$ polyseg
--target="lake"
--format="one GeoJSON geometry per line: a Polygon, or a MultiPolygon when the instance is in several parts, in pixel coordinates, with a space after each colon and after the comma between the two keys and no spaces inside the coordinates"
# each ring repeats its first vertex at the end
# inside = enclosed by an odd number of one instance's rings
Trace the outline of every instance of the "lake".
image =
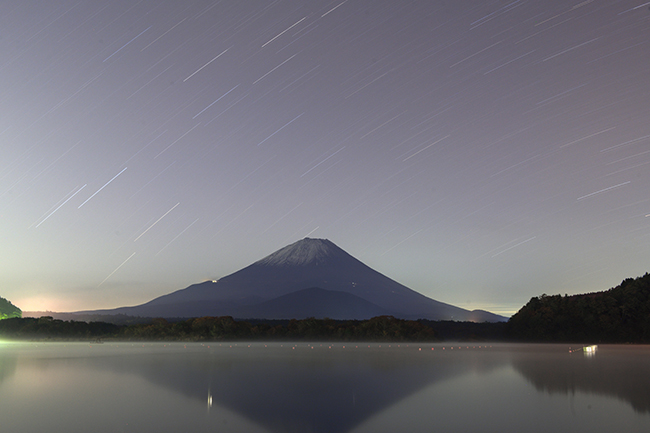
{"type": "Polygon", "coordinates": [[[0,342],[0,424],[2,431],[63,433],[78,432],[368,432],[543,432],[556,431],[587,432],[650,432],[650,346],[602,345],[592,354],[585,353],[580,346],[472,343],[402,344],[324,343],[70,343],[0,342]]]}

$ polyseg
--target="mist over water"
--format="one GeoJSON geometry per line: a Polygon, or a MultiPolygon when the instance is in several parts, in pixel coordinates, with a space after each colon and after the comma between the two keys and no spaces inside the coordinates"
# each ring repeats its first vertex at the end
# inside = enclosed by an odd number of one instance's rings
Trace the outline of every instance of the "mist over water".
{"type": "Polygon", "coordinates": [[[569,345],[458,344],[278,343],[104,343],[0,343],[0,417],[4,431],[92,432],[213,432],[367,432],[496,431],[503,432],[538,431],[607,431],[646,432],[650,426],[650,346],[600,346],[595,354],[587,357],[582,351],[569,352],[569,345]]]}

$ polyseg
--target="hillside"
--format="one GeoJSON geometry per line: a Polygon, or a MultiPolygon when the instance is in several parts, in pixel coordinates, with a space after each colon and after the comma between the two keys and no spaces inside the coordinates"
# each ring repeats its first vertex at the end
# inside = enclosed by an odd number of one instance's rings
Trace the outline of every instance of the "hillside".
{"type": "Polygon", "coordinates": [[[568,296],[559,295],[534,297],[509,320],[507,327],[510,336],[520,340],[554,342],[621,342],[650,343],[650,274],[646,273],[643,277],[625,279],[620,285],[606,291],[587,294],[568,296]]]}
{"type": "Polygon", "coordinates": [[[9,301],[4,298],[0,297],[0,320],[10,318],[18,317],[18,318],[22,317],[22,310],[15,306],[9,301]]]}

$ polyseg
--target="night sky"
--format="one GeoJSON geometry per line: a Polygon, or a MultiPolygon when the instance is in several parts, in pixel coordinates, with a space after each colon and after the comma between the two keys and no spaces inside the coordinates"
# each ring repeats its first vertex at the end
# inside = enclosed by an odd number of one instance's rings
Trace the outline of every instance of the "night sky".
{"type": "Polygon", "coordinates": [[[480,308],[510,316],[535,295],[599,292],[650,270],[650,1],[394,1],[292,1],[28,0],[0,2],[0,294],[24,310],[69,311],[134,305],[203,280],[222,277],[304,237],[327,238],[372,268],[429,297],[468,309],[480,308]]]}

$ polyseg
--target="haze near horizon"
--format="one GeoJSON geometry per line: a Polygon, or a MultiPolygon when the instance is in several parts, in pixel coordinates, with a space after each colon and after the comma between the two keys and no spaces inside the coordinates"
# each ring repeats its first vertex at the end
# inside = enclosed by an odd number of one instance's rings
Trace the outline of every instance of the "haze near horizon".
{"type": "Polygon", "coordinates": [[[650,224],[650,104],[650,10],[644,1],[597,2],[459,1],[409,2],[377,1],[139,1],[34,1],[0,4],[0,161],[0,294],[24,310],[72,311],[136,305],[195,283],[228,275],[303,237],[327,238],[375,270],[433,299],[470,310],[481,309],[508,316],[539,294],[572,294],[605,290],[648,271],[650,224]]]}

